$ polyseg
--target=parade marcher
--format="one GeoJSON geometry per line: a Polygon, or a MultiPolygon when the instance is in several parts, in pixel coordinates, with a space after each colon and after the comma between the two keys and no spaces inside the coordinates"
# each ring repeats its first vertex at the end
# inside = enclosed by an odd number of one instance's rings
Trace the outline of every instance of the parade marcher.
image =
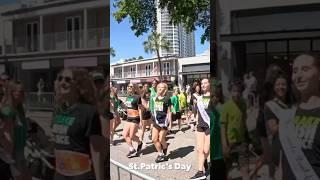
{"type": "Polygon", "coordinates": [[[15,117],[16,115],[12,108],[8,106],[5,105],[1,107],[0,114],[0,169],[1,179],[6,180],[10,180],[14,177],[19,177],[20,173],[16,168],[14,162],[13,156],[12,155],[14,152],[14,135],[15,117]]]}
{"type": "Polygon", "coordinates": [[[210,88],[210,84],[209,79],[203,79],[201,82],[201,88],[203,92],[203,96],[197,97],[196,105],[196,109],[197,125],[197,141],[198,163],[198,171],[192,179],[206,179],[206,176],[205,172],[207,171],[208,164],[207,166],[207,161],[206,161],[209,155],[210,151],[210,114],[209,103],[211,95],[210,88]]]}
{"type": "MultiPolygon", "coordinates": [[[[320,160],[319,152],[318,148],[320,144],[319,137],[320,129],[319,131],[320,113],[320,93],[319,89],[320,85],[320,60],[319,56],[311,54],[303,54],[298,56],[293,60],[292,73],[292,80],[297,91],[298,100],[297,107],[288,110],[284,113],[275,113],[279,120],[279,137],[282,149],[281,159],[282,175],[282,179],[287,180],[295,180],[306,179],[315,180],[320,178],[320,168],[319,164],[320,160]]],[[[273,112],[277,112],[277,108],[273,108],[273,112]]]]}
{"type": "MultiPolygon", "coordinates": [[[[190,102],[190,106],[192,107],[192,111],[191,109],[193,115],[193,119],[195,120],[197,111],[196,104],[198,98],[201,97],[201,85],[198,84],[198,82],[195,82],[193,86],[193,90],[190,102]]],[[[195,126],[192,127],[193,131],[194,131],[195,126]]]]}
{"type": "Polygon", "coordinates": [[[246,104],[242,98],[243,86],[241,80],[232,80],[229,85],[229,90],[231,95],[231,99],[224,104],[222,109],[221,118],[221,135],[223,151],[226,162],[228,169],[230,169],[232,165],[233,161],[237,161],[239,163],[241,176],[242,176],[243,180],[249,180],[249,164],[248,141],[248,131],[246,125],[246,116],[247,118],[246,109],[246,104]]]}
{"type": "Polygon", "coordinates": [[[54,153],[56,162],[55,167],[56,169],[55,180],[67,180],[71,179],[78,180],[82,179],[91,180],[102,180],[104,177],[104,160],[103,153],[105,145],[102,141],[101,122],[99,113],[97,109],[97,103],[94,84],[92,78],[86,70],[82,69],[65,69],[57,76],[56,99],[56,108],[54,114],[52,125],[52,129],[54,137],[55,147],[54,153]]]}
{"type": "Polygon", "coordinates": [[[155,161],[157,163],[167,160],[167,155],[168,145],[166,141],[166,137],[168,129],[168,125],[171,120],[171,111],[170,113],[171,106],[171,102],[170,98],[166,95],[168,88],[167,84],[163,83],[161,83],[157,85],[157,96],[152,99],[154,106],[153,113],[154,117],[153,118],[154,124],[152,130],[152,140],[154,145],[158,152],[158,155],[155,161]]]}
{"type": "Polygon", "coordinates": [[[279,109],[278,113],[282,113],[280,111],[291,108],[292,103],[291,101],[290,88],[288,81],[284,75],[279,74],[273,81],[273,98],[267,102],[266,102],[264,110],[264,118],[267,125],[267,127],[268,131],[272,138],[271,146],[267,147],[271,149],[271,151],[269,156],[270,160],[268,161],[272,161],[269,166],[269,169],[271,169],[270,173],[270,177],[273,178],[275,177],[275,166],[279,166],[280,160],[280,155],[281,147],[279,137],[278,126],[279,128],[279,120],[275,114],[271,110],[271,108],[275,106],[279,109]]]}
{"type": "MultiPolygon", "coordinates": [[[[149,107],[151,114],[153,120],[154,118],[154,101],[153,103],[152,99],[157,96],[157,86],[159,83],[155,78],[152,82],[152,87],[150,87],[151,94],[150,96],[149,107]]],[[[149,139],[152,140],[152,132],[153,122],[150,127],[150,130],[149,139]]]]}
{"type": "Polygon", "coordinates": [[[136,84],[135,84],[129,83],[127,89],[128,96],[127,96],[125,104],[127,109],[127,117],[126,122],[124,126],[123,132],[123,136],[125,140],[129,147],[129,152],[127,155],[128,159],[140,155],[143,143],[142,142],[136,134],[141,120],[142,119],[141,106],[141,98],[139,94],[139,90],[136,84]],[[136,151],[134,147],[133,148],[132,141],[138,142],[138,146],[136,151]]]}
{"type": "Polygon", "coordinates": [[[151,113],[149,108],[149,104],[151,92],[149,88],[144,88],[143,92],[141,96],[142,110],[142,116],[141,127],[141,131],[140,140],[143,142],[144,137],[144,133],[146,129],[147,126],[150,126],[151,122],[151,113]]]}
{"type": "Polygon", "coordinates": [[[275,173],[275,165],[272,161],[271,145],[270,145],[268,136],[267,127],[267,119],[265,118],[265,114],[264,110],[265,110],[266,103],[274,98],[274,82],[277,77],[283,74],[283,71],[278,65],[272,64],[267,68],[266,75],[262,88],[259,92],[259,109],[257,118],[256,129],[257,135],[260,140],[261,145],[263,151],[261,157],[260,162],[254,171],[256,171],[251,175],[255,175],[258,170],[266,163],[269,167],[269,175],[270,177],[274,177],[275,173]]]}
{"type": "Polygon", "coordinates": [[[25,113],[23,105],[24,101],[24,87],[20,81],[6,81],[5,95],[3,101],[3,105],[8,106],[8,110],[15,114],[14,121],[15,119],[14,126],[14,130],[13,134],[14,140],[14,146],[13,157],[15,161],[15,166],[20,173],[13,178],[18,179],[22,179],[31,180],[31,175],[27,167],[25,156],[25,149],[27,137],[28,125],[29,124],[25,116],[25,113]]]}
{"type": "Polygon", "coordinates": [[[172,133],[173,133],[172,130],[173,122],[177,120],[178,120],[178,124],[179,132],[181,132],[181,116],[179,102],[179,96],[178,98],[179,93],[179,89],[178,87],[174,87],[173,92],[173,93],[170,99],[171,99],[172,108],[171,109],[171,113],[172,117],[170,122],[169,123],[169,132],[172,133]]]}
{"type": "Polygon", "coordinates": [[[190,125],[190,124],[188,116],[187,98],[187,94],[186,94],[184,89],[181,89],[181,91],[178,96],[179,100],[179,104],[181,113],[181,118],[186,120],[184,121],[189,123],[187,124],[190,125]]]}

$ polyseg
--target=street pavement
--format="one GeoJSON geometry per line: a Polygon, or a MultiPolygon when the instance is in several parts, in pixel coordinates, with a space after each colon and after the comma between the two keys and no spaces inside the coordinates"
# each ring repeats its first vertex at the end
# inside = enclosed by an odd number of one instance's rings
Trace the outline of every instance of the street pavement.
{"type": "MultiPolygon", "coordinates": [[[[188,179],[194,175],[197,171],[197,163],[196,142],[196,138],[195,134],[186,124],[182,128],[185,132],[180,132],[176,134],[167,135],[167,139],[169,144],[168,151],[168,161],[157,164],[155,160],[158,154],[151,141],[148,137],[149,131],[145,133],[144,143],[140,157],[136,157],[129,159],[126,156],[129,150],[127,145],[124,141],[123,137],[115,136],[116,146],[110,146],[110,158],[128,167],[129,168],[142,173],[156,179],[162,179],[173,180],[188,179]]],[[[110,164],[111,170],[111,180],[118,179],[118,174],[116,168],[113,164],[110,164]]],[[[128,179],[129,173],[122,170],[120,174],[122,179],[128,179]]],[[[124,123],[123,121],[119,128],[118,126],[117,133],[122,134],[122,128],[124,123]]],[[[137,143],[133,143],[134,147],[137,148],[137,143]]],[[[173,128],[174,133],[177,128],[177,126],[173,128]]]]}

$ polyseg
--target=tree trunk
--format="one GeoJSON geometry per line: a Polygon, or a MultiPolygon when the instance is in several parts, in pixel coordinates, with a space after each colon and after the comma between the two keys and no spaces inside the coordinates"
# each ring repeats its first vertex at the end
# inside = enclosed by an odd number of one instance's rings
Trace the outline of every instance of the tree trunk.
{"type": "Polygon", "coordinates": [[[159,78],[160,82],[162,82],[162,67],[161,60],[158,48],[156,51],[157,53],[158,60],[160,73],[160,77],[159,78]]]}

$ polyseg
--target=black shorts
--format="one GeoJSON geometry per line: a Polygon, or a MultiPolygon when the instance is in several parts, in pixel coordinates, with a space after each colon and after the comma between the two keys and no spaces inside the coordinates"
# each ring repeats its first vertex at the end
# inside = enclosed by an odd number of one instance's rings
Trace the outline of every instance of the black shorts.
{"type": "Polygon", "coordinates": [[[199,124],[197,127],[197,131],[200,132],[204,132],[206,136],[207,135],[210,135],[210,128],[208,127],[200,127],[199,124]]]}
{"type": "Polygon", "coordinates": [[[126,121],[129,122],[133,123],[138,124],[140,123],[140,119],[135,119],[127,118],[126,121]]]}
{"type": "Polygon", "coordinates": [[[151,112],[150,111],[147,111],[143,112],[142,116],[143,120],[147,120],[151,119],[151,112]]]}
{"type": "Polygon", "coordinates": [[[155,128],[160,131],[161,130],[168,130],[168,127],[160,127],[159,125],[154,122],[153,123],[153,128],[155,128]]]}
{"type": "Polygon", "coordinates": [[[175,120],[181,119],[181,113],[180,112],[176,112],[176,114],[173,114],[172,112],[172,121],[177,121],[175,120]]]}

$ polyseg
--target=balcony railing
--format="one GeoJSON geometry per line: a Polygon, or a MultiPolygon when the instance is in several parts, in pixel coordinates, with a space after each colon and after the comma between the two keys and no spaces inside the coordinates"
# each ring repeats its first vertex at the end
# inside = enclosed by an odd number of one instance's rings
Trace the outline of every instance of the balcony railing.
{"type": "MultiPolygon", "coordinates": [[[[87,32],[87,42],[84,42],[84,31],[82,30],[70,32],[65,32],[47,33],[43,34],[43,51],[47,52],[50,51],[60,51],[80,49],[103,48],[107,48],[107,28],[106,27],[102,28],[88,29],[87,32]]],[[[39,52],[40,48],[40,36],[35,36],[34,38],[22,37],[14,38],[12,44],[6,44],[5,49],[7,54],[17,54],[22,53],[39,52]]]]}
{"type": "MultiPolygon", "coordinates": [[[[138,70],[137,74],[135,71],[130,72],[132,71],[124,72],[123,75],[124,73],[124,77],[122,77],[122,73],[113,73],[115,74],[111,77],[114,78],[130,78],[145,77],[156,76],[160,75],[160,72],[156,72],[144,70],[138,70]]],[[[174,69],[169,69],[169,71],[161,71],[163,72],[162,75],[176,75],[176,71],[175,73],[174,69]]]]}

